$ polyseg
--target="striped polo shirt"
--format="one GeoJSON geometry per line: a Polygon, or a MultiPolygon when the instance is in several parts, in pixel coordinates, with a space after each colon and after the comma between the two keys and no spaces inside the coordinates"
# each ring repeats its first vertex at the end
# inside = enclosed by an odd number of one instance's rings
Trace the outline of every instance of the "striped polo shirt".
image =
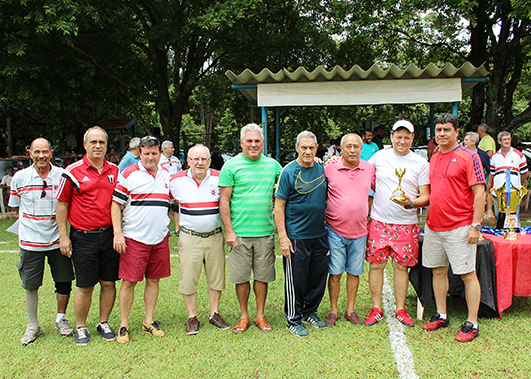
{"type": "Polygon", "coordinates": [[[54,197],[54,192],[58,188],[63,169],[52,165],[49,174],[45,179],[42,179],[32,164],[31,166],[16,173],[12,179],[9,206],[14,207],[19,207],[19,226],[18,230],[19,240],[19,246],[25,250],[38,251],[45,251],[59,248],[60,243],[56,219],[56,209],[57,201],[54,197]]]}
{"type": "Polygon", "coordinates": [[[174,156],[172,156],[168,158],[162,154],[159,162],[159,166],[160,168],[164,168],[168,170],[170,174],[171,177],[182,170],[182,166],[180,160],[174,156]]]}
{"type": "Polygon", "coordinates": [[[521,175],[528,172],[527,161],[523,153],[520,151],[511,147],[507,154],[505,156],[500,150],[493,155],[490,162],[490,173],[493,174],[493,188],[501,188],[506,182],[506,170],[509,169],[511,179],[511,184],[517,188],[521,188],[521,175]]]}
{"type": "Polygon", "coordinates": [[[209,232],[221,226],[222,224],[219,212],[219,189],[218,185],[219,177],[219,171],[211,169],[207,170],[206,176],[199,185],[193,177],[190,169],[182,171],[171,177],[170,186],[171,195],[179,202],[179,225],[198,232],[209,232]]]}
{"type": "Polygon", "coordinates": [[[124,236],[147,245],[155,245],[161,242],[168,234],[169,218],[168,214],[169,202],[169,186],[170,176],[167,170],[159,168],[155,176],[146,170],[140,161],[125,169],[119,176],[112,201],[124,206],[122,221],[122,231],[124,236]]]}

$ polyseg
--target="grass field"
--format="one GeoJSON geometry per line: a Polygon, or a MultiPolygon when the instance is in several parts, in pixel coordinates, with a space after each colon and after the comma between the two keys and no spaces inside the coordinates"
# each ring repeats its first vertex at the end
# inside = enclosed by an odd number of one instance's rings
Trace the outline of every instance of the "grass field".
{"type": "MultiPolygon", "coordinates": [[[[132,341],[126,345],[103,341],[96,330],[98,298],[94,297],[88,323],[92,341],[85,347],[76,347],[72,337],[61,337],[53,330],[56,308],[53,283],[48,269],[40,293],[39,318],[43,334],[33,345],[21,346],[20,341],[27,322],[23,291],[15,264],[18,260],[16,235],[4,231],[14,221],[0,221],[0,277],[4,287],[0,294],[0,314],[4,324],[0,331],[0,378],[166,378],[314,378],[397,378],[398,372],[390,344],[388,326],[385,320],[372,327],[356,327],[341,318],[336,326],[317,331],[311,329],[309,338],[297,339],[286,330],[283,312],[283,277],[281,260],[277,259],[277,280],[271,285],[266,306],[266,316],[275,329],[266,335],[253,326],[240,335],[218,330],[208,324],[208,307],[204,277],[200,281],[198,300],[199,319],[202,325],[199,334],[192,336],[184,335],[187,315],[178,287],[178,257],[172,257],[172,277],[162,280],[156,316],[167,336],[158,340],[140,331],[143,318],[142,285],[138,286],[130,323],[132,341]]],[[[460,325],[466,318],[466,306],[463,298],[448,298],[450,328],[429,333],[421,329],[422,322],[404,331],[413,356],[416,373],[422,378],[527,378],[531,376],[531,322],[531,298],[515,298],[512,306],[503,315],[503,319],[480,319],[480,337],[468,344],[459,344],[454,339],[460,325]]],[[[220,310],[225,319],[233,326],[239,316],[239,309],[233,286],[227,282],[227,289],[223,292],[220,310]]],[[[366,272],[361,278],[356,310],[363,319],[372,306],[366,272]]],[[[411,314],[416,314],[416,297],[410,285],[406,306],[411,314]]],[[[109,321],[116,331],[119,321],[119,309],[117,303],[109,321]]],[[[330,309],[327,293],[318,312],[323,319],[330,309]]],[[[171,236],[170,243],[172,254],[177,254],[177,237],[171,236]]],[[[435,310],[433,302],[425,308],[425,318],[429,318],[435,310]]],[[[347,300],[342,292],[339,308],[344,312],[347,300]]],[[[74,323],[72,303],[66,316],[74,323]]]]}

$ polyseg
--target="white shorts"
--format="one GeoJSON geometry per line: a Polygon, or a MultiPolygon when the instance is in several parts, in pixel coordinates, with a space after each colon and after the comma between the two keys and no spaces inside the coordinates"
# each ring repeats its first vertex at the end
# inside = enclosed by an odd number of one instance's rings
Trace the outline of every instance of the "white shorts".
{"type": "Polygon", "coordinates": [[[425,232],[422,253],[422,266],[429,268],[445,267],[450,264],[454,274],[459,275],[467,274],[476,270],[476,258],[477,244],[470,244],[467,242],[470,225],[466,225],[449,231],[431,231],[426,223],[425,225],[425,232]]]}

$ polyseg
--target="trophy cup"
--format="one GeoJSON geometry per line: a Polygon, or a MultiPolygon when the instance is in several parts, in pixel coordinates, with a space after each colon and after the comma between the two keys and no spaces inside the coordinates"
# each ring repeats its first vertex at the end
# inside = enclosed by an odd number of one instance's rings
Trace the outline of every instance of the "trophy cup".
{"type": "Polygon", "coordinates": [[[528,190],[524,187],[517,188],[512,185],[510,179],[510,169],[506,169],[506,183],[502,186],[496,189],[492,188],[490,192],[490,196],[496,205],[500,213],[505,213],[506,217],[504,227],[509,229],[506,234],[505,239],[508,240],[518,240],[517,233],[513,230],[520,226],[516,213],[522,198],[527,194],[528,190]]]}
{"type": "Polygon", "coordinates": [[[404,191],[401,188],[401,182],[404,175],[406,171],[406,168],[402,169],[395,168],[395,174],[398,178],[398,187],[394,190],[390,199],[393,200],[401,201],[406,199],[404,191]]]}

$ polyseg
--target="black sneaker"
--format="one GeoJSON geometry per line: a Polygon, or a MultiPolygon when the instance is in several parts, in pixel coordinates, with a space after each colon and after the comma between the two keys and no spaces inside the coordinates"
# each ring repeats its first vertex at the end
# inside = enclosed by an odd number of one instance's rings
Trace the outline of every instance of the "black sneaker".
{"type": "Polygon", "coordinates": [[[475,328],[473,324],[469,321],[466,321],[461,327],[461,329],[457,335],[456,340],[460,342],[469,342],[475,339],[479,334],[478,328],[475,328]]]}
{"type": "Polygon", "coordinates": [[[447,319],[445,319],[441,318],[439,313],[437,313],[432,316],[430,322],[426,323],[423,327],[424,330],[432,331],[447,327],[450,325],[448,317],[447,319]]]}
{"type": "Polygon", "coordinates": [[[105,340],[109,341],[113,341],[114,340],[116,336],[114,332],[112,330],[108,322],[104,322],[102,323],[98,323],[97,326],[97,330],[105,340]]]}
{"type": "Polygon", "coordinates": [[[86,327],[78,327],[75,331],[75,341],[76,345],[80,346],[84,346],[88,344],[89,343],[88,330],[86,327]]]}

